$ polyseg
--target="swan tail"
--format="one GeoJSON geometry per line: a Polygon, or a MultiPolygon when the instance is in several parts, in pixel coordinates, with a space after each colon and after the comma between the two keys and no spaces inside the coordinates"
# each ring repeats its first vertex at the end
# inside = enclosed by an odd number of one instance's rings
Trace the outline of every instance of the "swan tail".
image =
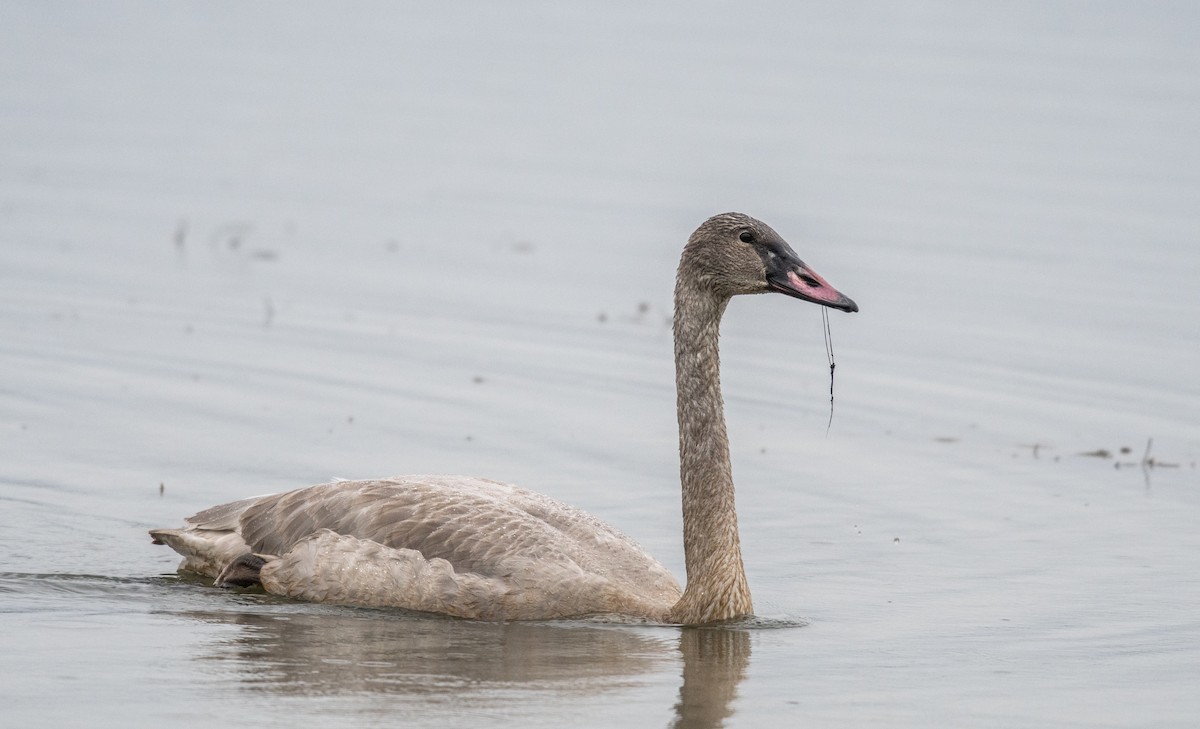
{"type": "Polygon", "coordinates": [[[245,542],[237,532],[187,528],[183,529],[154,529],[149,531],[153,544],[165,544],[184,557],[178,569],[182,571],[195,573],[215,579],[236,560],[250,551],[245,542]]]}

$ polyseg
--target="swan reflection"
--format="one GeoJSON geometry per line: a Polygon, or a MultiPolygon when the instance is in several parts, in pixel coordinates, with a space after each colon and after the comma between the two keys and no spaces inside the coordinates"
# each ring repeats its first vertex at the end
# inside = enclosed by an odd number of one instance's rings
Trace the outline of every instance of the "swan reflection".
{"type": "Polygon", "coordinates": [[[668,725],[680,729],[719,727],[733,712],[733,702],[750,660],[750,633],[736,628],[672,628],[575,622],[551,623],[480,623],[364,609],[285,605],[266,606],[268,611],[189,611],[182,615],[202,621],[239,627],[232,637],[207,646],[199,657],[207,663],[218,660],[244,689],[287,696],[362,696],[365,711],[401,711],[429,719],[482,710],[510,713],[597,697],[603,706],[619,701],[621,692],[651,689],[683,673],[677,693],[663,696],[664,717],[674,714],[668,725]]]}
{"type": "Polygon", "coordinates": [[[683,671],[678,702],[675,707],[676,718],[671,726],[675,729],[686,729],[722,726],[724,720],[733,714],[732,703],[749,664],[750,652],[749,633],[744,630],[717,628],[692,628],[682,630],[679,645],[683,658],[683,671]]]}

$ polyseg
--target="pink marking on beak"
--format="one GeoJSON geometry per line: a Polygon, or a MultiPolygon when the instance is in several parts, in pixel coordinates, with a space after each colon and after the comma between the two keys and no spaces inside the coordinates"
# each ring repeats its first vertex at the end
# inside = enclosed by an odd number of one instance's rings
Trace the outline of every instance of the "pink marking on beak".
{"type": "Polygon", "coordinates": [[[857,311],[858,307],[854,302],[834,288],[820,276],[810,269],[804,266],[799,273],[793,270],[787,271],[787,279],[789,287],[797,294],[815,303],[819,303],[848,311],[857,311]]]}

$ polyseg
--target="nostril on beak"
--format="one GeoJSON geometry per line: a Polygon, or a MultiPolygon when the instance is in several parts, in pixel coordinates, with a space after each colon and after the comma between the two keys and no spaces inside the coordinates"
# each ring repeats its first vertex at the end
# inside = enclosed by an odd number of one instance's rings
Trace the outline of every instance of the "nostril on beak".
{"type": "Polygon", "coordinates": [[[808,275],[804,274],[800,274],[799,277],[804,283],[814,288],[819,288],[823,285],[819,281],[812,277],[808,275]]]}

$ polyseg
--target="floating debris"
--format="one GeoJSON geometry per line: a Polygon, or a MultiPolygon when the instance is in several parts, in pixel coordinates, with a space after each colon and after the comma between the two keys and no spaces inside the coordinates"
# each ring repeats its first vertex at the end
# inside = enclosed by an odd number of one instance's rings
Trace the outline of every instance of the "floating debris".
{"type": "Polygon", "coordinates": [[[1040,450],[1043,448],[1050,448],[1046,444],[1036,443],[1030,444],[1021,444],[1020,447],[1026,448],[1030,449],[1034,458],[1036,459],[1040,457],[1040,450]]]}
{"type": "Polygon", "coordinates": [[[826,437],[828,438],[832,423],[834,412],[834,377],[836,365],[831,336],[831,331],[827,309],[823,307],[821,309],[823,328],[823,333],[830,375],[830,404],[829,417],[827,422],[826,437]]]}
{"type": "MultiPolygon", "coordinates": [[[[1151,455],[1153,439],[1151,437],[1147,442],[1142,458],[1140,462],[1119,462],[1114,463],[1114,468],[1130,467],[1139,466],[1143,469],[1148,471],[1156,468],[1179,468],[1181,464],[1160,461],[1151,455]]],[[[1123,448],[1121,453],[1126,453],[1129,449],[1123,448]]]]}

